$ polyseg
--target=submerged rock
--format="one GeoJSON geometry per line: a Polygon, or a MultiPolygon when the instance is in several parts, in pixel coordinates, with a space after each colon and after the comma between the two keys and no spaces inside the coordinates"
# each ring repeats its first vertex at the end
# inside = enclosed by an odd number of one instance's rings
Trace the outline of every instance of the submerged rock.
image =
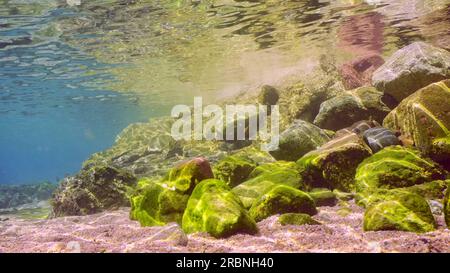
{"type": "Polygon", "coordinates": [[[281,215],[278,219],[279,223],[284,226],[285,225],[298,225],[296,226],[305,225],[321,225],[321,223],[313,219],[310,215],[302,213],[286,213],[281,215]]]}
{"type": "Polygon", "coordinates": [[[258,102],[263,105],[276,105],[279,99],[279,93],[277,89],[273,87],[268,85],[263,85],[265,86],[262,86],[258,99],[258,102]]]}
{"type": "Polygon", "coordinates": [[[284,213],[305,213],[311,215],[313,215],[317,213],[314,201],[307,193],[291,187],[283,185],[280,185],[273,188],[254,202],[249,211],[250,216],[256,221],[258,222],[272,215],[284,213]]]}
{"type": "Polygon", "coordinates": [[[201,232],[207,232],[214,237],[226,237],[236,233],[248,233],[252,234],[257,232],[257,228],[255,223],[244,208],[240,200],[230,189],[224,182],[213,179],[208,179],[197,185],[189,199],[182,221],[182,228],[186,233],[201,232]]]}
{"type": "Polygon", "coordinates": [[[384,63],[383,59],[380,55],[376,54],[371,54],[359,57],[349,62],[345,63],[339,67],[339,72],[342,79],[344,85],[346,89],[352,89],[357,88],[363,86],[367,86],[371,84],[372,75],[374,71],[384,63]]]}
{"type": "Polygon", "coordinates": [[[274,187],[278,185],[286,185],[298,189],[302,189],[304,188],[301,177],[294,162],[276,161],[278,162],[269,163],[261,165],[255,168],[249,176],[249,180],[248,180],[232,189],[235,194],[239,196],[245,208],[250,208],[255,201],[257,199],[269,191],[274,187]]]}
{"type": "Polygon", "coordinates": [[[436,223],[427,201],[419,195],[397,190],[388,190],[390,191],[379,192],[371,197],[367,205],[367,209],[364,215],[364,231],[391,230],[396,230],[422,233],[432,231],[436,228],[436,223]]]}
{"type": "Polygon", "coordinates": [[[358,135],[352,133],[330,141],[318,149],[311,152],[305,155],[297,161],[297,165],[302,176],[304,183],[312,188],[323,187],[331,189],[337,189],[345,191],[351,191],[354,187],[354,178],[357,166],[366,158],[371,155],[371,150],[362,140],[358,135]]]}
{"type": "Polygon", "coordinates": [[[390,146],[399,145],[401,144],[399,140],[395,134],[390,130],[385,128],[379,127],[375,127],[377,128],[371,128],[365,131],[363,135],[363,140],[367,143],[374,153],[375,153],[381,150],[386,147],[390,146]]]}
{"type": "Polygon", "coordinates": [[[372,87],[363,87],[350,91],[346,92],[322,103],[320,107],[320,110],[313,123],[323,129],[338,130],[350,126],[356,122],[366,119],[371,119],[381,123],[390,110],[382,101],[383,93],[378,91],[372,87]]]}
{"type": "Polygon", "coordinates": [[[27,204],[47,200],[51,198],[53,193],[57,187],[57,185],[49,182],[41,182],[43,183],[32,184],[10,185],[0,185],[0,209],[11,209],[27,204]]]}
{"type": "Polygon", "coordinates": [[[338,200],[335,193],[334,192],[324,188],[316,188],[307,193],[312,197],[317,207],[324,206],[332,206],[336,205],[338,200]]]}
{"type": "Polygon", "coordinates": [[[356,183],[356,189],[358,192],[371,191],[381,188],[388,189],[407,187],[425,183],[444,178],[444,173],[436,163],[424,157],[419,151],[399,146],[389,146],[368,158],[363,161],[357,168],[355,179],[356,183]]]}
{"type": "Polygon", "coordinates": [[[104,210],[126,206],[130,205],[128,198],[128,194],[132,188],[136,185],[136,178],[129,172],[110,167],[102,166],[97,166],[81,172],[75,176],[64,179],[53,195],[52,204],[53,208],[50,217],[93,214],[104,210]]]}
{"type": "Polygon", "coordinates": [[[254,161],[247,157],[235,155],[231,155],[221,160],[216,164],[214,166],[214,174],[216,179],[226,182],[230,187],[234,187],[246,180],[257,165],[254,161]]]}
{"type": "Polygon", "coordinates": [[[399,50],[388,59],[385,64],[378,68],[374,73],[372,79],[373,85],[379,90],[390,95],[400,102],[405,98],[412,94],[416,91],[430,84],[450,77],[450,52],[430,45],[423,42],[415,42],[399,50]]]}
{"type": "Polygon", "coordinates": [[[346,128],[338,130],[333,137],[334,139],[342,137],[346,135],[354,133],[361,137],[363,136],[364,132],[371,128],[378,127],[381,125],[377,122],[373,120],[362,120],[357,122],[346,128]]]}
{"type": "Polygon", "coordinates": [[[316,126],[305,121],[300,120],[296,120],[290,127],[280,134],[280,139],[278,149],[270,152],[270,153],[275,159],[279,160],[296,161],[301,157],[308,152],[316,149],[329,140],[330,138],[325,131],[321,129],[316,126]]]}
{"type": "Polygon", "coordinates": [[[193,159],[183,162],[171,169],[164,179],[171,187],[175,187],[178,191],[183,192],[190,193],[194,188],[197,184],[206,179],[214,178],[213,172],[209,163],[207,159],[200,157],[198,157],[193,159]]]}
{"type": "Polygon", "coordinates": [[[450,143],[449,139],[450,135],[450,80],[447,80],[429,85],[421,89],[405,99],[384,120],[383,125],[388,128],[400,131],[403,137],[411,140],[414,145],[425,154],[436,159],[440,162],[444,162],[450,160],[450,143]]]}

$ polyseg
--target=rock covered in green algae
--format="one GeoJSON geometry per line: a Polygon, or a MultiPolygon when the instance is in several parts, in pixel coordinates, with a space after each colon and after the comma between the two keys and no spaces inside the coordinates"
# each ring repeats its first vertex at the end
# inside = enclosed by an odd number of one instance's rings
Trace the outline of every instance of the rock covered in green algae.
{"type": "Polygon", "coordinates": [[[371,149],[364,143],[360,137],[353,133],[330,141],[318,149],[305,155],[297,161],[297,165],[301,174],[304,183],[312,188],[317,187],[323,187],[331,189],[337,189],[345,191],[351,191],[354,187],[354,177],[358,164],[371,155],[371,149]]]}
{"type": "Polygon", "coordinates": [[[168,185],[175,188],[179,191],[185,193],[190,193],[194,188],[197,184],[206,179],[214,178],[214,174],[209,163],[206,159],[201,157],[197,157],[180,163],[171,169],[166,176],[163,181],[167,181],[168,185]]]}
{"type": "Polygon", "coordinates": [[[257,232],[256,224],[246,211],[239,199],[224,182],[213,179],[208,179],[197,185],[189,199],[182,221],[182,228],[186,233],[201,232],[207,232],[214,237],[225,237],[237,233],[248,233],[252,234],[257,232]]]}
{"type": "Polygon", "coordinates": [[[437,48],[423,42],[415,42],[399,50],[395,53],[380,67],[374,73],[372,79],[372,84],[379,90],[395,98],[399,102],[421,88],[426,86],[434,82],[440,81],[450,77],[450,53],[443,49],[437,48]]]}
{"type": "Polygon", "coordinates": [[[244,182],[232,189],[235,194],[239,196],[245,208],[250,208],[254,201],[274,187],[278,185],[286,185],[294,188],[301,189],[304,187],[299,173],[294,162],[281,161],[277,161],[272,163],[263,164],[255,168],[249,176],[249,180],[244,182]]]}
{"type": "Polygon", "coordinates": [[[444,213],[445,221],[448,227],[450,228],[450,183],[449,185],[446,192],[445,197],[443,200],[444,206],[444,213]]]}
{"type": "Polygon", "coordinates": [[[256,221],[258,222],[274,214],[287,213],[304,213],[310,215],[316,214],[317,212],[313,198],[303,191],[284,185],[280,185],[273,188],[265,194],[260,197],[254,202],[249,211],[250,216],[256,221]]]}
{"type": "Polygon", "coordinates": [[[382,101],[383,93],[372,87],[361,87],[344,93],[328,100],[321,104],[319,113],[314,120],[314,124],[323,129],[336,130],[342,129],[351,125],[363,119],[367,119],[371,118],[376,121],[381,123],[387,114],[391,111],[382,101]]]}
{"type": "Polygon", "coordinates": [[[216,164],[214,166],[214,174],[216,179],[226,182],[230,187],[234,187],[246,180],[257,165],[254,161],[245,156],[231,155],[221,160],[216,164]]]}
{"type": "Polygon", "coordinates": [[[284,226],[287,225],[321,225],[321,223],[313,219],[310,215],[301,213],[286,213],[281,215],[278,219],[279,223],[284,226]]]}
{"type": "Polygon", "coordinates": [[[402,101],[385,119],[383,123],[385,127],[395,130],[399,130],[404,137],[411,139],[415,146],[425,154],[435,158],[441,162],[449,161],[450,157],[450,114],[450,80],[443,81],[431,84],[419,90],[402,101]]]}
{"type": "Polygon", "coordinates": [[[77,176],[65,178],[53,195],[52,204],[53,208],[51,213],[51,217],[55,217],[77,215],[83,215],[95,213],[105,210],[125,206],[129,206],[128,195],[133,187],[136,185],[136,178],[129,172],[111,167],[103,166],[97,166],[86,170],[82,170],[77,176]]]}
{"type": "Polygon", "coordinates": [[[407,187],[445,178],[444,173],[436,163],[422,156],[420,152],[416,150],[400,146],[389,146],[377,153],[366,159],[358,166],[355,178],[357,192],[369,191],[380,188],[390,189],[394,188],[407,187]]]}
{"type": "Polygon", "coordinates": [[[258,97],[258,102],[263,105],[276,105],[279,99],[279,93],[277,89],[273,87],[268,85],[265,85],[261,87],[261,89],[260,93],[258,97]]]}
{"type": "Polygon", "coordinates": [[[140,180],[141,184],[143,179],[147,184],[141,191],[141,193],[130,198],[131,206],[130,219],[139,221],[142,226],[148,226],[163,225],[170,222],[174,222],[181,223],[182,216],[186,207],[189,195],[178,191],[173,187],[170,187],[166,184],[162,182],[151,181],[145,178],[140,180]]]}
{"type": "Polygon", "coordinates": [[[371,128],[365,131],[363,135],[363,139],[368,145],[374,153],[375,153],[381,150],[385,147],[390,146],[399,145],[401,144],[395,133],[388,129],[381,127],[374,127],[376,128],[371,128]]]}
{"type": "Polygon", "coordinates": [[[176,222],[181,223],[182,216],[186,207],[187,201],[191,193],[197,184],[204,180],[213,178],[213,174],[209,162],[203,158],[196,158],[180,163],[169,171],[165,178],[160,181],[156,181],[146,178],[139,180],[137,187],[137,194],[130,198],[132,209],[131,207],[130,218],[138,221],[144,226],[160,225],[170,222],[176,222]]]}
{"type": "Polygon", "coordinates": [[[316,149],[328,141],[330,138],[325,131],[312,124],[302,120],[295,120],[291,125],[291,126],[281,133],[278,149],[270,152],[270,153],[275,159],[280,160],[295,161],[308,152],[316,149]]]}
{"type": "Polygon", "coordinates": [[[35,184],[11,185],[0,185],[0,209],[5,209],[14,208],[26,204],[50,199],[57,186],[56,184],[48,182],[44,182],[35,184]]]}
{"type": "Polygon", "coordinates": [[[419,233],[432,231],[436,228],[436,223],[429,206],[426,200],[419,195],[400,190],[384,190],[371,195],[366,202],[366,211],[364,215],[364,222],[363,226],[365,231],[390,230],[395,230],[415,232],[419,233]]]}
{"type": "Polygon", "coordinates": [[[335,193],[334,192],[324,188],[316,188],[307,193],[313,198],[317,207],[324,206],[334,206],[336,205],[338,200],[335,193]]]}

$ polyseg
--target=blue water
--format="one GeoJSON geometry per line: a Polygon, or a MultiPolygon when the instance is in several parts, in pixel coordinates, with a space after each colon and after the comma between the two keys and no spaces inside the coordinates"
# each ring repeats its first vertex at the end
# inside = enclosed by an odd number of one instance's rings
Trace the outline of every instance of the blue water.
{"type": "Polygon", "coordinates": [[[0,19],[0,179],[0,183],[26,183],[44,181],[56,181],[69,174],[75,173],[80,169],[81,163],[93,153],[111,146],[117,134],[125,127],[132,122],[148,120],[158,109],[139,107],[137,97],[102,89],[102,82],[115,80],[106,71],[107,67],[77,49],[70,47],[56,37],[39,37],[35,33],[48,25],[51,20],[56,20],[61,16],[70,16],[70,10],[54,9],[38,16],[23,15],[11,15],[0,19]]]}

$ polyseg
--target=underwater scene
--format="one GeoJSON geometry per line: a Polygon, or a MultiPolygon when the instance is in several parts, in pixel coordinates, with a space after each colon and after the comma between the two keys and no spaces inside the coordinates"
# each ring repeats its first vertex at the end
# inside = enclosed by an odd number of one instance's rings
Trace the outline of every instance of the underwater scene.
{"type": "Polygon", "coordinates": [[[145,252],[169,253],[382,252],[450,252],[450,0],[88,0],[0,0],[0,253],[145,252]]]}

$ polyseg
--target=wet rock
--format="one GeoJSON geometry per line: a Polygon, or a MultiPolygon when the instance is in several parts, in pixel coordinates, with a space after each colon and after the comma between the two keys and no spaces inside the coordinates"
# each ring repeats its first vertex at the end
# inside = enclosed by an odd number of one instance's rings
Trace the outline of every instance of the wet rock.
{"type": "Polygon", "coordinates": [[[300,189],[304,188],[301,177],[294,162],[277,161],[272,163],[263,164],[255,168],[249,176],[249,180],[248,180],[232,189],[235,194],[239,196],[245,208],[250,208],[255,201],[257,199],[269,191],[274,187],[278,185],[285,185],[300,189]]]}
{"type": "Polygon", "coordinates": [[[296,161],[301,157],[308,152],[316,149],[329,140],[330,138],[325,131],[321,129],[316,126],[305,121],[300,120],[296,120],[291,126],[280,134],[280,138],[279,145],[278,149],[270,152],[270,153],[275,159],[279,160],[296,161]]]}
{"type": "Polygon", "coordinates": [[[255,162],[247,157],[243,156],[231,155],[219,161],[218,163],[214,165],[214,174],[216,179],[226,182],[230,187],[234,187],[245,181],[253,170],[257,166],[255,162]]]}
{"type": "Polygon", "coordinates": [[[63,180],[53,195],[51,217],[55,217],[75,215],[83,215],[96,213],[102,211],[130,205],[128,198],[128,193],[132,187],[136,186],[136,178],[129,172],[111,167],[103,166],[98,166],[82,171],[74,177],[69,177],[63,180]]]}
{"type": "Polygon", "coordinates": [[[164,179],[163,181],[166,181],[168,185],[175,188],[179,191],[185,193],[190,193],[194,188],[197,184],[206,179],[215,178],[212,170],[210,164],[207,159],[201,157],[197,157],[180,163],[171,169],[164,179]]]}
{"type": "Polygon", "coordinates": [[[279,223],[284,226],[285,225],[298,225],[296,226],[305,225],[321,225],[321,223],[313,219],[310,215],[301,213],[286,213],[281,215],[278,219],[279,223]]]}
{"type": "Polygon", "coordinates": [[[336,205],[338,200],[335,193],[334,192],[327,189],[319,188],[316,188],[307,193],[313,198],[317,207],[326,206],[334,206],[336,205]]]}
{"type": "Polygon", "coordinates": [[[359,192],[370,191],[381,188],[389,189],[407,187],[425,183],[444,178],[444,173],[436,163],[424,157],[419,151],[399,146],[389,146],[366,159],[358,166],[355,177],[356,185],[356,190],[359,192]]]}
{"type": "Polygon", "coordinates": [[[377,122],[373,120],[363,120],[357,122],[346,128],[338,130],[333,137],[334,138],[339,138],[349,134],[354,133],[361,137],[362,137],[365,131],[371,128],[378,127],[381,125],[377,122]]]}
{"type": "Polygon", "coordinates": [[[280,185],[273,188],[254,202],[249,211],[250,216],[257,222],[258,222],[274,214],[289,213],[304,213],[309,215],[313,215],[317,213],[314,201],[307,193],[291,187],[283,185],[280,185]]]}
{"type": "Polygon", "coordinates": [[[403,138],[410,139],[412,143],[422,152],[440,162],[444,162],[450,160],[450,143],[449,139],[450,135],[450,80],[446,80],[440,82],[434,83],[423,88],[408,97],[384,119],[383,125],[390,129],[400,131],[403,138]]]}
{"type": "Polygon", "coordinates": [[[395,53],[387,60],[385,64],[378,68],[374,73],[372,79],[373,85],[379,90],[390,95],[400,102],[405,98],[412,94],[416,91],[434,82],[440,81],[450,77],[450,52],[430,45],[423,42],[415,42],[401,49],[395,53]]]}
{"type": "Polygon", "coordinates": [[[371,84],[372,75],[374,71],[384,63],[383,59],[380,55],[376,54],[371,54],[359,57],[341,65],[339,68],[339,72],[342,79],[344,85],[347,90],[357,88],[363,86],[367,86],[371,84]]]}
{"type": "Polygon", "coordinates": [[[332,140],[316,150],[305,155],[297,161],[297,165],[302,176],[304,183],[312,188],[323,187],[331,189],[337,189],[345,191],[351,191],[354,187],[354,177],[358,164],[371,155],[371,150],[362,140],[358,135],[352,133],[332,140]]]}
{"type": "Polygon", "coordinates": [[[258,102],[263,105],[276,105],[279,99],[279,93],[277,89],[273,87],[268,85],[263,85],[265,86],[262,86],[258,99],[258,102]]]}
{"type": "Polygon", "coordinates": [[[436,228],[436,223],[429,206],[425,199],[418,195],[398,190],[388,190],[390,191],[379,192],[371,197],[371,200],[368,202],[366,211],[364,215],[364,231],[391,230],[395,230],[415,232],[420,233],[432,231],[436,228]]]}
{"type": "Polygon", "coordinates": [[[208,179],[197,185],[189,199],[182,221],[182,228],[186,233],[201,232],[207,232],[214,237],[226,237],[236,233],[248,233],[252,234],[256,232],[257,228],[255,223],[248,214],[239,199],[224,182],[213,179],[208,179]]]}
{"type": "Polygon", "coordinates": [[[375,153],[381,150],[386,147],[396,145],[400,145],[400,142],[396,135],[390,130],[385,128],[379,127],[375,127],[377,128],[371,128],[365,131],[363,135],[363,140],[367,143],[374,153],[375,153]]]}
{"type": "Polygon", "coordinates": [[[364,119],[371,119],[381,123],[390,110],[382,101],[383,93],[378,91],[372,87],[362,87],[351,91],[348,91],[331,99],[326,101],[321,104],[319,113],[314,120],[314,124],[323,129],[336,130],[342,129],[364,119]]]}

